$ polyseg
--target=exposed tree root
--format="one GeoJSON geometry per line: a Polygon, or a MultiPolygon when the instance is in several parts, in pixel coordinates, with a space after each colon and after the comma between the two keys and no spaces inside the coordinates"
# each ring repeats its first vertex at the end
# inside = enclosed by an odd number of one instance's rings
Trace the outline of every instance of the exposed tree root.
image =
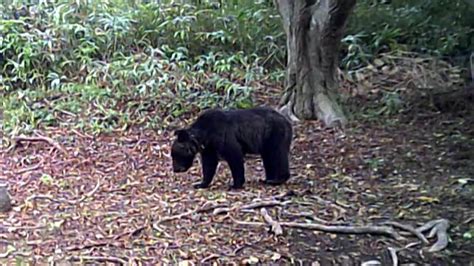
{"type": "Polygon", "coordinates": [[[262,208],[261,210],[261,214],[265,221],[267,223],[271,226],[271,230],[276,236],[281,235],[283,234],[283,230],[280,224],[272,219],[272,218],[268,213],[265,208],[262,208]]]}
{"type": "MultiPolygon", "coordinates": [[[[229,218],[236,224],[251,226],[270,226],[270,232],[278,236],[283,234],[283,227],[287,227],[335,233],[352,234],[366,234],[383,235],[388,236],[399,241],[405,239],[394,228],[402,229],[415,236],[425,244],[429,244],[429,242],[423,234],[424,231],[431,229],[428,238],[432,238],[436,235],[438,239],[436,243],[429,249],[429,252],[436,252],[445,248],[448,243],[447,229],[449,228],[449,222],[444,219],[431,221],[416,229],[411,226],[392,221],[387,221],[379,225],[364,225],[360,226],[340,225],[309,223],[283,222],[276,221],[270,216],[265,207],[282,206],[287,205],[290,201],[263,200],[258,202],[230,207],[226,205],[218,204],[210,206],[205,206],[190,211],[175,215],[161,218],[158,222],[153,225],[153,228],[161,231],[158,224],[168,221],[179,219],[195,214],[213,210],[213,215],[218,215],[223,213],[227,213],[224,219],[229,218]],[[256,209],[261,207],[260,214],[264,222],[251,222],[236,220],[229,214],[231,211],[240,210],[256,209]]],[[[395,249],[388,249],[395,264],[398,260],[395,249]]]]}
{"type": "Polygon", "coordinates": [[[308,224],[289,222],[282,222],[281,225],[283,226],[304,229],[321,231],[334,233],[355,234],[373,234],[386,235],[391,237],[397,240],[401,240],[403,239],[392,227],[384,226],[338,226],[315,224],[308,224]]]}
{"type": "Polygon", "coordinates": [[[424,235],[420,232],[416,230],[416,229],[409,225],[405,225],[400,223],[391,221],[386,221],[388,222],[384,222],[384,224],[393,226],[407,231],[418,237],[423,243],[428,244],[429,244],[429,242],[424,235]]]}
{"type": "MultiPolygon", "coordinates": [[[[289,227],[301,229],[320,231],[335,233],[358,234],[378,234],[387,235],[395,239],[399,240],[404,239],[390,227],[378,226],[359,226],[361,227],[353,226],[330,226],[318,224],[308,224],[289,222],[282,222],[278,225],[285,227],[289,227]]],[[[230,217],[235,223],[243,225],[256,226],[267,226],[267,223],[257,222],[249,222],[236,220],[230,217]]]]}
{"type": "MultiPolygon", "coordinates": [[[[257,226],[263,226],[270,225],[270,231],[277,236],[283,234],[282,227],[289,227],[302,229],[313,230],[335,233],[354,234],[367,234],[386,235],[398,240],[402,240],[404,239],[399,233],[394,230],[394,227],[405,230],[417,237],[425,244],[430,244],[426,238],[421,232],[431,229],[428,238],[433,238],[436,234],[438,241],[427,251],[432,252],[437,252],[443,250],[448,244],[448,239],[447,230],[449,227],[449,223],[447,219],[442,219],[431,221],[416,229],[408,225],[404,225],[397,222],[388,221],[384,222],[382,226],[373,225],[367,226],[332,225],[326,225],[314,223],[308,224],[304,223],[286,222],[277,222],[269,215],[265,208],[262,208],[261,214],[265,223],[257,222],[248,222],[236,220],[230,217],[235,223],[244,225],[257,226]]],[[[393,257],[392,251],[390,251],[393,257]]]]}
{"type": "Polygon", "coordinates": [[[437,236],[437,240],[433,246],[427,251],[430,252],[437,252],[442,250],[447,247],[448,243],[448,236],[447,231],[449,227],[449,221],[445,219],[437,219],[439,220],[434,220],[429,222],[418,228],[415,230],[421,233],[427,230],[431,229],[430,234],[429,232],[428,238],[432,238],[436,235],[437,236]]]}

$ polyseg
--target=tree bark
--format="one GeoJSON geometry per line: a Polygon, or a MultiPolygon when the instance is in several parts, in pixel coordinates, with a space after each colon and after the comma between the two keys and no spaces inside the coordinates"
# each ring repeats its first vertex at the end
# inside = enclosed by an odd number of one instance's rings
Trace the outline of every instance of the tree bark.
{"type": "Polygon", "coordinates": [[[325,125],[331,127],[346,124],[347,120],[336,99],[338,84],[337,72],[339,47],[347,19],[355,4],[356,0],[274,0],[283,21],[283,25],[287,38],[287,69],[285,87],[285,91],[280,103],[281,111],[286,113],[289,117],[297,120],[302,119],[321,119],[325,125]]]}

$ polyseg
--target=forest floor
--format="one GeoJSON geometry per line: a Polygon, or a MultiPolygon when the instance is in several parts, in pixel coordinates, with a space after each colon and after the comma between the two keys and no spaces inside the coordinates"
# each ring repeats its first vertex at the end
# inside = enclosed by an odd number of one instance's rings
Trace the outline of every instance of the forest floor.
{"type": "Polygon", "coordinates": [[[409,263],[435,265],[474,265],[474,245],[472,237],[474,229],[474,136],[473,117],[419,109],[389,117],[353,120],[344,131],[323,128],[319,122],[305,122],[295,126],[295,138],[291,154],[292,178],[283,186],[271,187],[260,184],[264,176],[261,160],[253,157],[246,162],[247,183],[242,191],[227,191],[231,178],[227,165],[221,164],[211,187],[206,190],[194,190],[192,184],[200,181],[200,166],[197,162],[191,170],[183,174],[174,174],[171,170],[170,146],[173,136],[172,131],[155,131],[138,128],[97,136],[61,128],[41,129],[40,134],[49,138],[19,140],[13,149],[2,150],[1,157],[3,177],[7,180],[14,205],[13,211],[0,215],[0,261],[2,265],[21,262],[35,262],[41,264],[54,261],[64,265],[80,263],[173,263],[187,261],[195,263],[252,263],[334,265],[360,265],[363,261],[377,260],[383,265],[393,265],[389,248],[398,248],[397,257],[400,264],[409,263]],[[435,219],[449,219],[449,246],[440,252],[430,253],[426,251],[437,239],[429,238],[430,244],[424,244],[414,236],[407,236],[402,240],[396,240],[386,235],[331,233],[283,226],[283,234],[274,236],[262,217],[262,205],[275,222],[315,223],[329,225],[379,225],[386,221],[392,221],[416,227],[435,219]],[[260,207],[248,204],[259,202],[260,207]]]}

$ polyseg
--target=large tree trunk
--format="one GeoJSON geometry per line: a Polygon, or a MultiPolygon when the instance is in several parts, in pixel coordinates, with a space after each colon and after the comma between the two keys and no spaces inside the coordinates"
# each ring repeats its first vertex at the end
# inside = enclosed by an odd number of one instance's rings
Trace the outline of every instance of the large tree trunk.
{"type": "Polygon", "coordinates": [[[320,119],[328,126],[344,125],[347,120],[335,98],[338,85],[337,69],[338,63],[338,55],[340,43],[347,19],[355,4],[356,0],[274,0],[282,17],[284,29],[287,36],[287,71],[285,91],[280,104],[290,117],[298,119],[320,119]]]}

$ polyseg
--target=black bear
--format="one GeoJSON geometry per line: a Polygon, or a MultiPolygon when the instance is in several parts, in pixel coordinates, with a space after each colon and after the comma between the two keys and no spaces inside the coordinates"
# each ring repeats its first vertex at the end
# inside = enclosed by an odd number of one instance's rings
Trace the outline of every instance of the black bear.
{"type": "Polygon", "coordinates": [[[192,165],[196,154],[201,153],[203,176],[203,181],[194,188],[208,188],[215,174],[219,159],[225,160],[229,165],[233,179],[233,184],[230,189],[242,188],[245,181],[244,174],[244,155],[249,154],[259,154],[262,158],[266,175],[265,183],[275,185],[283,184],[290,178],[289,163],[289,152],[292,139],[292,125],[284,116],[272,109],[265,107],[255,107],[257,108],[232,110],[213,109],[203,112],[189,128],[176,130],[177,137],[172,146],[171,153],[173,164],[173,171],[178,173],[187,171],[192,165]]]}

